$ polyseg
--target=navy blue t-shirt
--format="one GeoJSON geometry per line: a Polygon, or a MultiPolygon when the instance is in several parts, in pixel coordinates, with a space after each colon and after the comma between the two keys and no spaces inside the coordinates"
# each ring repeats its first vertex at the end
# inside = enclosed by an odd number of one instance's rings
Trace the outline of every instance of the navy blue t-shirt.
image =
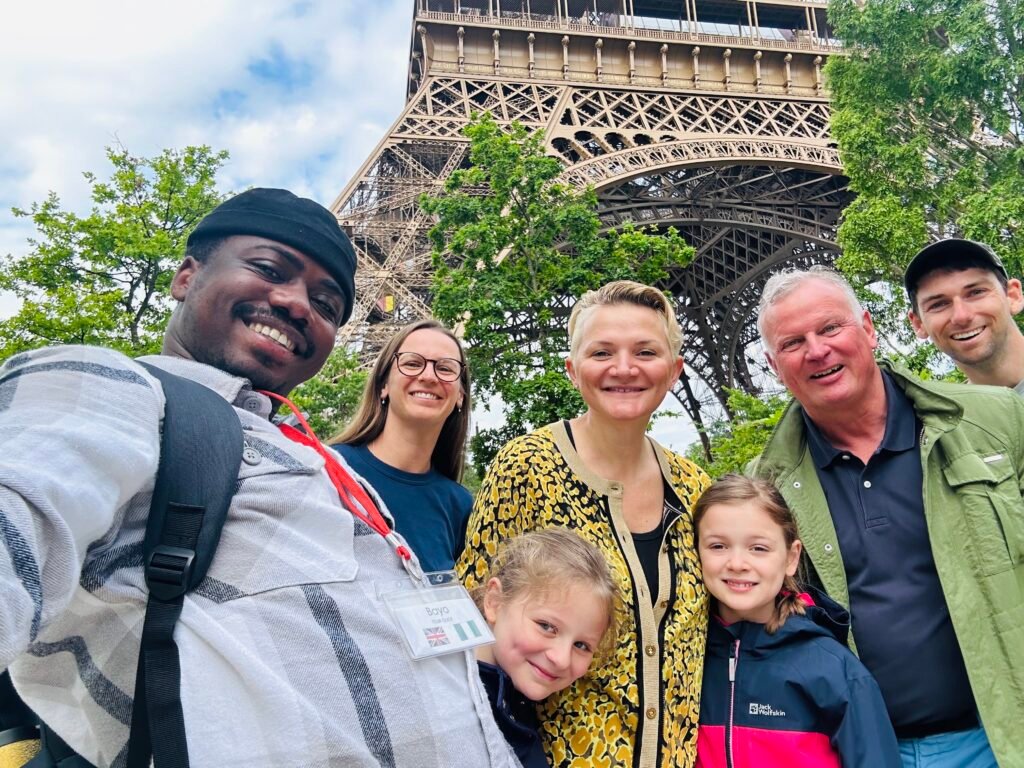
{"type": "Polygon", "coordinates": [[[426,572],[451,570],[464,547],[467,524],[473,501],[472,495],[462,486],[433,469],[425,473],[411,473],[392,467],[374,456],[366,445],[332,445],[357,472],[380,494],[395,520],[395,528],[408,542],[418,557],[423,568],[426,572]]]}
{"type": "Polygon", "coordinates": [[[932,554],[923,501],[923,477],[920,452],[920,425],[910,401],[889,376],[883,373],[887,403],[887,417],[884,438],[866,465],[851,453],[834,448],[804,412],[808,443],[833,521],[847,577],[853,633],[860,659],[878,682],[898,736],[903,737],[934,732],[959,730],[976,725],[974,699],[932,554]]]}

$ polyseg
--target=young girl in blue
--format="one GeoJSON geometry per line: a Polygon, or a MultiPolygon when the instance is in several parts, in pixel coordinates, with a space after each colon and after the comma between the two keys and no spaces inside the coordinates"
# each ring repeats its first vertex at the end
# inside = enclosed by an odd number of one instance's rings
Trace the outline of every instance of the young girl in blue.
{"type": "Polygon", "coordinates": [[[694,508],[694,523],[705,585],[713,598],[702,689],[697,768],[785,768],[901,768],[897,742],[877,683],[847,647],[848,613],[824,595],[813,598],[800,594],[795,579],[802,549],[793,516],[775,487],[764,481],[729,474],[707,489],[694,508]]]}
{"type": "Polygon", "coordinates": [[[490,563],[490,571],[474,595],[495,637],[495,643],[477,648],[480,675],[489,696],[496,721],[524,768],[546,768],[549,764],[541,746],[535,703],[572,684],[586,673],[594,659],[607,653],[616,644],[618,592],[604,557],[595,547],[567,529],[552,528],[526,533],[505,542],[490,563]]]}

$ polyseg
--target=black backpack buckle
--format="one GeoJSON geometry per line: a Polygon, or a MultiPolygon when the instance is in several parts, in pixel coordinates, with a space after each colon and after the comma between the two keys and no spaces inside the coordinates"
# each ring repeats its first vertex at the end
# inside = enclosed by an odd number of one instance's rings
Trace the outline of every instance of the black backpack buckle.
{"type": "Polygon", "coordinates": [[[193,565],[196,555],[194,550],[158,544],[151,553],[145,568],[145,579],[151,595],[161,601],[170,601],[183,595],[188,590],[193,565]]]}

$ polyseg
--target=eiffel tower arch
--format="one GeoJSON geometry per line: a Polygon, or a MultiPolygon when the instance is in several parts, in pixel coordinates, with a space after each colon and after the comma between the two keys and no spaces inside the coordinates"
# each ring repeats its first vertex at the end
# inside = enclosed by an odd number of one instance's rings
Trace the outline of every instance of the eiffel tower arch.
{"type": "Polygon", "coordinates": [[[724,386],[756,391],[775,386],[754,346],[756,303],[766,278],[784,266],[833,262],[838,253],[834,240],[840,213],[851,197],[828,129],[829,106],[821,71],[826,57],[843,53],[827,26],[824,0],[414,0],[407,104],[389,131],[332,206],[341,224],[351,235],[358,252],[357,307],[340,340],[372,354],[401,325],[430,315],[431,249],[426,234],[432,222],[418,208],[419,195],[439,192],[448,176],[466,161],[468,143],[460,132],[475,112],[489,111],[499,123],[517,122],[545,133],[548,151],[564,160],[564,181],[597,189],[601,221],[609,230],[631,222],[677,228],[698,251],[692,265],[673,271],[667,282],[686,335],[686,372],[675,394],[698,427],[724,415],[724,386]]]}

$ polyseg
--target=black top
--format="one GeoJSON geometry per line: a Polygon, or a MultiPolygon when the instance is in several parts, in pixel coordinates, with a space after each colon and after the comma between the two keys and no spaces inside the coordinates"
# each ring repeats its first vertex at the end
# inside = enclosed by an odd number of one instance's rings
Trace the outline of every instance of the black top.
{"type": "MultiPolygon", "coordinates": [[[[639,533],[631,532],[631,537],[646,580],[652,604],[658,599],[659,571],[659,555],[666,528],[681,512],[682,505],[674,491],[663,477],[663,489],[664,503],[662,519],[653,530],[639,533]]],[[[568,421],[563,421],[567,436],[575,450],[576,447],[571,427],[568,421]]]]}
{"type": "Polygon", "coordinates": [[[804,412],[809,447],[834,523],[848,581],[853,633],[860,659],[878,681],[898,737],[956,730],[976,725],[974,699],[932,554],[922,498],[923,476],[920,453],[921,426],[909,400],[884,372],[887,414],[884,438],[865,466],[856,456],[833,447],[804,412]]]}
{"type": "Polygon", "coordinates": [[[501,668],[479,660],[478,667],[480,676],[490,701],[495,720],[506,740],[513,749],[523,768],[548,768],[549,764],[541,746],[541,741],[538,731],[539,723],[536,711],[536,703],[523,696],[514,686],[510,678],[501,668]]]}

